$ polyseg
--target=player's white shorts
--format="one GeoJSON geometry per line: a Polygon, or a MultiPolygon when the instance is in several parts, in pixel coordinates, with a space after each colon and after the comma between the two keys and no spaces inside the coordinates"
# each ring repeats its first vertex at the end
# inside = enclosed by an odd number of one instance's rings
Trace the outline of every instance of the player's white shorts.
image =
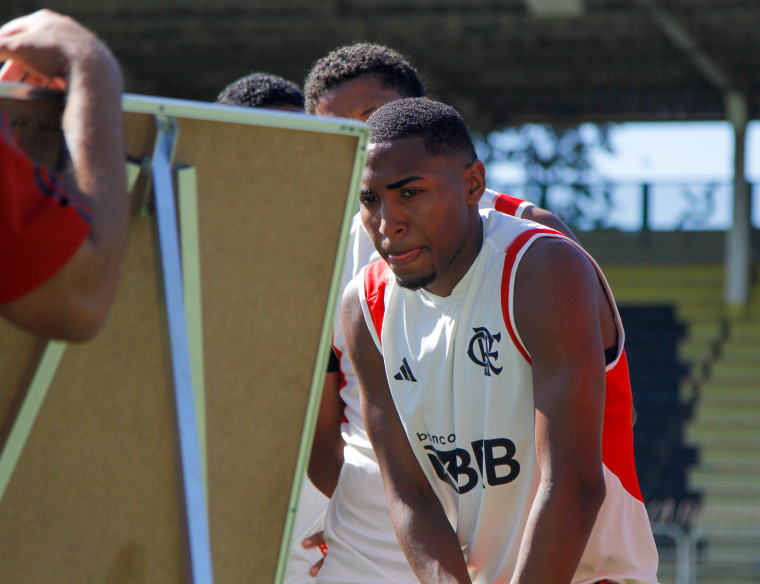
{"type": "Polygon", "coordinates": [[[344,449],[345,460],[337,488],[329,503],[325,523],[325,535],[328,545],[328,552],[324,565],[317,578],[317,584],[414,584],[418,582],[397,541],[391,521],[378,464],[349,446],[344,449]]]}

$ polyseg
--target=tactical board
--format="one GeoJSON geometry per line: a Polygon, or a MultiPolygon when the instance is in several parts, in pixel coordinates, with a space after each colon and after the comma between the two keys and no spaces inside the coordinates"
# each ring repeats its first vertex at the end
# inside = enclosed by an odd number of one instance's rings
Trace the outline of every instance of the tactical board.
{"type": "Polygon", "coordinates": [[[219,584],[279,582],[283,573],[292,524],[324,375],[349,220],[353,213],[367,135],[365,126],[350,121],[127,95],[124,102],[132,201],[131,232],[118,296],[106,325],[94,340],[77,346],[43,342],[0,322],[0,498],[0,567],[3,583],[114,582],[146,583],[215,582],[219,584]]]}

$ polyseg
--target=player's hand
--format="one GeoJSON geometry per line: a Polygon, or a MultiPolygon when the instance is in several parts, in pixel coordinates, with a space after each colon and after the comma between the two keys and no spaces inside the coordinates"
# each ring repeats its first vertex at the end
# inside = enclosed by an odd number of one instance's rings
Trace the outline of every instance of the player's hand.
{"type": "Polygon", "coordinates": [[[309,569],[309,574],[313,577],[317,576],[324,562],[324,558],[327,554],[328,549],[324,537],[324,531],[320,531],[303,540],[302,544],[304,548],[308,549],[318,547],[324,556],[309,569]]]}
{"type": "MultiPolygon", "coordinates": [[[[92,58],[112,58],[105,46],[93,33],[71,18],[47,9],[43,9],[32,14],[15,19],[0,27],[0,61],[11,59],[17,64],[8,66],[11,71],[6,71],[7,80],[22,81],[21,77],[31,72],[46,86],[57,78],[66,79],[74,66],[92,58]]],[[[25,82],[30,82],[27,75],[25,82]]]]}

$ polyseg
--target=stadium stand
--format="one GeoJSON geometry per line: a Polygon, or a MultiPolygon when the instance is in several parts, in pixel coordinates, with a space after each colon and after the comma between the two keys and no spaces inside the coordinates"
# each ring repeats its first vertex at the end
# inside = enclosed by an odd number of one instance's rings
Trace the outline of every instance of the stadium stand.
{"type": "Polygon", "coordinates": [[[719,264],[603,265],[618,303],[625,326],[634,400],[638,415],[634,435],[639,479],[661,553],[661,584],[746,584],[760,582],[760,360],[760,285],[755,281],[750,307],[740,315],[729,315],[723,305],[724,270],[719,264]]]}

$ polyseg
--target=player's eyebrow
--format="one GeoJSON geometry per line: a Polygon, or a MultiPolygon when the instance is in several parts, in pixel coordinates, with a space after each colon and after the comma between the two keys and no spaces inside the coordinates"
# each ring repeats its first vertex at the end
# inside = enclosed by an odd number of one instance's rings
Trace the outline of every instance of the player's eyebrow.
{"type": "Polygon", "coordinates": [[[402,187],[411,182],[422,179],[422,177],[418,176],[412,176],[400,180],[396,182],[386,185],[386,189],[391,190],[398,189],[402,187]]]}
{"type": "Polygon", "coordinates": [[[368,109],[364,111],[359,115],[362,117],[367,117],[379,108],[375,107],[377,106],[373,106],[368,109]]]}

